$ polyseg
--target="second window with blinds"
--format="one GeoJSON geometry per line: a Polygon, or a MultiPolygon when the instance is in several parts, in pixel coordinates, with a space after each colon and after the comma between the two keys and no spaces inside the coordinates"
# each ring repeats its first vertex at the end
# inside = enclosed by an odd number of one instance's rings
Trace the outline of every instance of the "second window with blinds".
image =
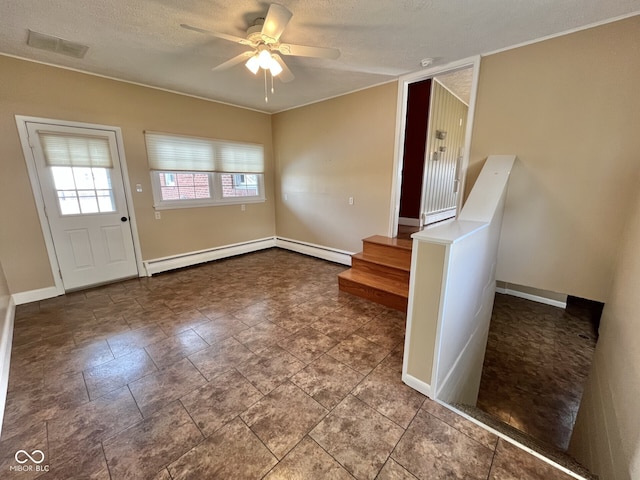
{"type": "Polygon", "coordinates": [[[182,136],[151,132],[145,132],[145,138],[152,180],[154,203],[155,209],[171,209],[218,205],[239,204],[265,201],[264,188],[264,151],[262,145],[182,136]]]}

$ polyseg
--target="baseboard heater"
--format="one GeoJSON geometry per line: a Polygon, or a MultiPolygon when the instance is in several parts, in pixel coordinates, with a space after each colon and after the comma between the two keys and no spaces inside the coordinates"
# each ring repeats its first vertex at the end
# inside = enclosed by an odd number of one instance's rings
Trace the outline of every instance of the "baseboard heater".
{"type": "Polygon", "coordinates": [[[198,251],[190,252],[178,255],[155,259],[143,262],[148,276],[166,271],[182,268],[225,258],[275,247],[276,246],[275,237],[269,237],[260,239],[198,251]]]}

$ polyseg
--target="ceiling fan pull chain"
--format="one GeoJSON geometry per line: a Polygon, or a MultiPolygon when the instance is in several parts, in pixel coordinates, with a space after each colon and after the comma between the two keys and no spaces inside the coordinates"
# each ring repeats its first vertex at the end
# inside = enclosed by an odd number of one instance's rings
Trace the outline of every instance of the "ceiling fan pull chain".
{"type": "Polygon", "coordinates": [[[271,81],[271,93],[273,94],[275,93],[274,86],[274,79],[273,74],[270,75],[271,81]]]}
{"type": "Polygon", "coordinates": [[[264,77],[265,95],[265,103],[268,103],[268,98],[267,79],[267,72],[266,70],[262,70],[264,71],[264,77]]]}

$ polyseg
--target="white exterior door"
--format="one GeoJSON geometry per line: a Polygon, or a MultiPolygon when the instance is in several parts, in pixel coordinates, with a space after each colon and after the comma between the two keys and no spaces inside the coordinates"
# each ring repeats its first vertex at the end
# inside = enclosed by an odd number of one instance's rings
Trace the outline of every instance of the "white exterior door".
{"type": "Polygon", "coordinates": [[[65,291],[91,286],[138,275],[138,270],[116,139],[114,131],[31,122],[27,122],[29,145],[32,149],[46,214],[65,291]]]}

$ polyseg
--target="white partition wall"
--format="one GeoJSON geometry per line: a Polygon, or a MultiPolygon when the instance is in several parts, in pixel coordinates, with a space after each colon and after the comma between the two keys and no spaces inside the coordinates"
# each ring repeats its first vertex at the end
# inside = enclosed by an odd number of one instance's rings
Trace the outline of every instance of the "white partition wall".
{"type": "Polygon", "coordinates": [[[403,381],[417,390],[433,398],[448,402],[457,402],[475,405],[477,398],[488,331],[494,301],[496,261],[508,178],[516,156],[490,156],[457,220],[423,230],[413,235],[414,240],[403,368],[403,381]]]}

